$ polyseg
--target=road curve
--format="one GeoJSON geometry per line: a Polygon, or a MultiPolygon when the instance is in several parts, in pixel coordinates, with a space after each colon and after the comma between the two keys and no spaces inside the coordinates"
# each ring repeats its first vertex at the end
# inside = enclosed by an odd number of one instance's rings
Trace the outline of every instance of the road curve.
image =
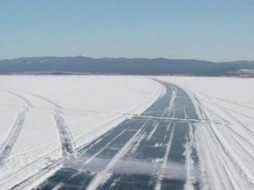
{"type": "Polygon", "coordinates": [[[142,190],[153,189],[159,190],[180,189],[200,189],[200,184],[197,172],[198,158],[193,141],[193,134],[195,130],[193,123],[199,120],[191,100],[187,94],[181,88],[165,82],[159,82],[166,87],[166,93],[162,96],[152,105],[140,115],[126,120],[113,129],[109,131],[81,150],[77,154],[77,159],[73,160],[66,160],[62,168],[36,188],[41,190],[58,189],[87,189],[92,190],[96,189],[103,190],[109,189],[122,190],[138,189],[142,190]],[[168,119],[158,119],[156,118],[170,118],[168,119]]]}

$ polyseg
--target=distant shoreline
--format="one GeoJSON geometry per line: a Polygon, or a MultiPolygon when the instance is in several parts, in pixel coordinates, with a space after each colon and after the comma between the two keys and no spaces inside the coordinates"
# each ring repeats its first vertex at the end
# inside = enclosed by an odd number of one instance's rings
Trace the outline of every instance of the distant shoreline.
{"type": "Polygon", "coordinates": [[[153,76],[151,75],[159,76],[163,75],[186,76],[223,76],[246,77],[254,77],[254,61],[249,61],[217,62],[213,62],[190,59],[174,59],[156,58],[152,59],[138,58],[93,58],[78,56],[76,57],[42,57],[9,59],[0,61],[0,75],[77,75],[136,75],[153,76]]]}

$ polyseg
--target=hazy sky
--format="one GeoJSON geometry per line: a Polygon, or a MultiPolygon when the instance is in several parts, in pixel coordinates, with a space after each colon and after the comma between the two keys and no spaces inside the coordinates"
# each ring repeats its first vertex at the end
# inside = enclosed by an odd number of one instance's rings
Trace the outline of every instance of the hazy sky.
{"type": "Polygon", "coordinates": [[[20,57],[49,56],[47,55],[67,56],[81,55],[95,57],[145,57],[190,58],[220,61],[245,59],[254,60],[254,0],[0,0],[0,59],[20,57]]]}

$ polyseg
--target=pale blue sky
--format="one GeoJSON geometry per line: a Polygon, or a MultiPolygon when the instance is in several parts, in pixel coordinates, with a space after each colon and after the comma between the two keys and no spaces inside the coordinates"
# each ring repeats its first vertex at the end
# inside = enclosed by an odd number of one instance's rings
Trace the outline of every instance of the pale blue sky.
{"type": "Polygon", "coordinates": [[[218,61],[235,60],[247,59],[248,60],[254,60],[254,0],[0,0],[0,59],[20,57],[51,56],[70,56],[81,55],[93,57],[142,57],[191,58],[218,61]]]}

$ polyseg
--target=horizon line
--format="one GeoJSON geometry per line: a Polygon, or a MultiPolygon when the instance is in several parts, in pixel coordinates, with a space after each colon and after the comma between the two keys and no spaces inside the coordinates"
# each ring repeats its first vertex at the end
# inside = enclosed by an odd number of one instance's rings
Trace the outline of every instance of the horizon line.
{"type": "Polygon", "coordinates": [[[253,62],[254,60],[244,59],[239,60],[221,61],[212,61],[203,59],[187,58],[177,58],[159,57],[121,57],[109,57],[105,56],[101,57],[95,57],[83,55],[78,55],[68,56],[70,55],[62,56],[57,56],[52,55],[48,56],[28,56],[12,58],[0,59],[0,61],[8,61],[20,59],[27,59],[44,58],[69,58],[80,57],[94,59],[144,59],[151,60],[158,59],[175,60],[188,60],[201,61],[215,63],[219,63],[236,62],[253,62]]]}

